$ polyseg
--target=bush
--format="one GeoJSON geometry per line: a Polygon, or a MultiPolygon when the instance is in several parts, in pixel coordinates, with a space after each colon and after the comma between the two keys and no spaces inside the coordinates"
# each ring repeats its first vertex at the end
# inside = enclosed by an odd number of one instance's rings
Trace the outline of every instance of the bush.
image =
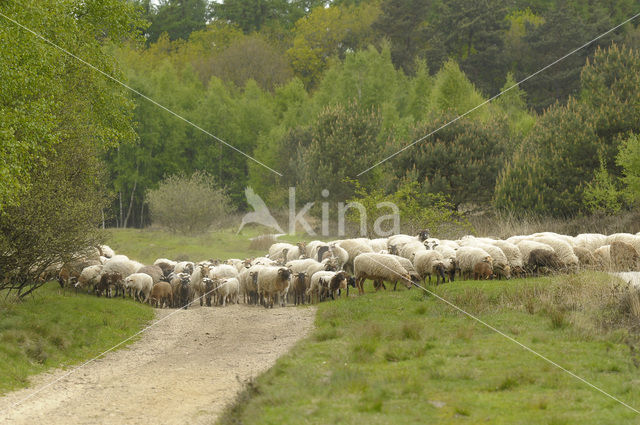
{"type": "Polygon", "coordinates": [[[204,172],[197,171],[188,177],[182,173],[167,177],[162,181],[157,189],[147,191],[145,200],[148,204],[152,222],[168,229],[173,232],[179,232],[187,234],[204,231],[232,212],[232,207],[225,189],[217,186],[213,177],[204,172]]]}

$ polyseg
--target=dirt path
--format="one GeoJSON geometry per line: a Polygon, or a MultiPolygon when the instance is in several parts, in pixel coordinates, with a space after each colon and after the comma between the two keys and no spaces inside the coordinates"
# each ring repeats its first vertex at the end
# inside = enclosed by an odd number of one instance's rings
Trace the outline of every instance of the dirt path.
{"type": "MultiPolygon", "coordinates": [[[[266,370],[297,341],[308,334],[312,327],[316,309],[288,307],[269,309],[236,305],[223,308],[195,308],[179,312],[143,334],[140,340],[125,349],[113,352],[79,370],[16,407],[6,410],[10,406],[65,373],[60,370],[36,376],[30,388],[11,393],[0,399],[0,423],[17,424],[212,424],[226,404],[232,400],[244,381],[266,370]]],[[[163,310],[157,312],[157,318],[164,317],[174,310],[163,310]]]]}

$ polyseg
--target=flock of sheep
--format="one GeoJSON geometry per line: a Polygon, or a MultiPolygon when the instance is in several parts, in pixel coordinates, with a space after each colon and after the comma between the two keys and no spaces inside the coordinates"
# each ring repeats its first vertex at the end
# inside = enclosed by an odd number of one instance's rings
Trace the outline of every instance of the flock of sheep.
{"type": "Polygon", "coordinates": [[[396,287],[399,282],[408,288],[433,277],[436,283],[453,281],[457,275],[467,279],[513,278],[543,273],[570,272],[584,268],[615,272],[640,271],[640,234],[619,233],[611,235],[581,234],[574,237],[548,232],[512,237],[504,240],[466,236],[456,241],[432,238],[425,229],[415,236],[401,234],[379,239],[360,238],[292,244],[279,242],[272,245],[266,256],[248,259],[209,260],[197,263],[186,261],[178,262],[162,258],[155,261],[153,265],[143,265],[123,255],[116,255],[108,246],[102,246],[88,258],[63,265],[57,277],[61,285],[87,289],[99,295],[124,297],[127,292],[136,299],[160,307],[186,308],[192,302],[220,305],[239,302],[241,298],[248,304],[261,304],[268,307],[288,302],[298,304],[334,298],[353,286],[362,294],[365,281],[371,279],[376,289],[386,288],[385,282],[396,287]]]}

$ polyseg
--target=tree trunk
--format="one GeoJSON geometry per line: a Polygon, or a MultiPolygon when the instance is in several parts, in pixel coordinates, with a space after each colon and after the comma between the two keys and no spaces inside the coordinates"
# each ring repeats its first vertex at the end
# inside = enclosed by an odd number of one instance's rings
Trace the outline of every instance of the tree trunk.
{"type": "Polygon", "coordinates": [[[120,217],[119,222],[116,227],[121,227],[121,226],[123,222],[123,212],[122,195],[122,191],[119,191],[119,199],[120,217]]]}
{"type": "Polygon", "coordinates": [[[128,208],[127,214],[124,220],[122,228],[126,228],[131,214],[133,203],[135,192],[137,185],[137,177],[135,181],[134,179],[134,185],[131,193],[130,202],[128,208]]]}

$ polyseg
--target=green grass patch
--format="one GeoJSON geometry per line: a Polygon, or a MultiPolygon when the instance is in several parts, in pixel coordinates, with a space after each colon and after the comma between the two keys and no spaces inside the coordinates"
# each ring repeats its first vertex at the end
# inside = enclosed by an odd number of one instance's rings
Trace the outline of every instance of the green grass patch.
{"type": "Polygon", "coordinates": [[[14,303],[3,300],[0,304],[0,394],[12,390],[27,386],[29,376],[52,368],[80,363],[110,348],[136,332],[154,316],[153,309],[148,306],[128,300],[99,298],[82,294],[77,295],[68,289],[64,294],[57,284],[52,282],[47,284],[21,302],[14,303]]]}
{"type": "MultiPolygon", "coordinates": [[[[190,236],[171,233],[161,230],[141,229],[106,229],[107,239],[107,244],[119,254],[124,254],[131,258],[146,264],[152,263],[158,258],[167,258],[182,261],[199,261],[213,258],[218,259],[257,257],[267,254],[270,243],[257,249],[252,247],[251,238],[261,235],[253,229],[245,230],[240,235],[236,235],[236,229],[231,229],[190,236]]],[[[291,242],[300,241],[300,237],[286,235],[279,238],[278,241],[291,242]]]]}
{"type": "MultiPolygon", "coordinates": [[[[425,296],[414,289],[374,294],[319,304],[314,333],[277,362],[275,366],[253,382],[219,420],[219,424],[325,424],[329,423],[358,424],[490,423],[494,424],[635,423],[636,414],[489,329],[431,296],[425,296]]],[[[437,293],[632,406],[640,407],[640,393],[632,389],[640,384],[638,359],[634,358],[636,335],[631,324],[638,319],[623,302],[627,296],[608,276],[600,274],[582,274],[577,276],[485,282],[457,282],[430,288],[437,293]]]]}

